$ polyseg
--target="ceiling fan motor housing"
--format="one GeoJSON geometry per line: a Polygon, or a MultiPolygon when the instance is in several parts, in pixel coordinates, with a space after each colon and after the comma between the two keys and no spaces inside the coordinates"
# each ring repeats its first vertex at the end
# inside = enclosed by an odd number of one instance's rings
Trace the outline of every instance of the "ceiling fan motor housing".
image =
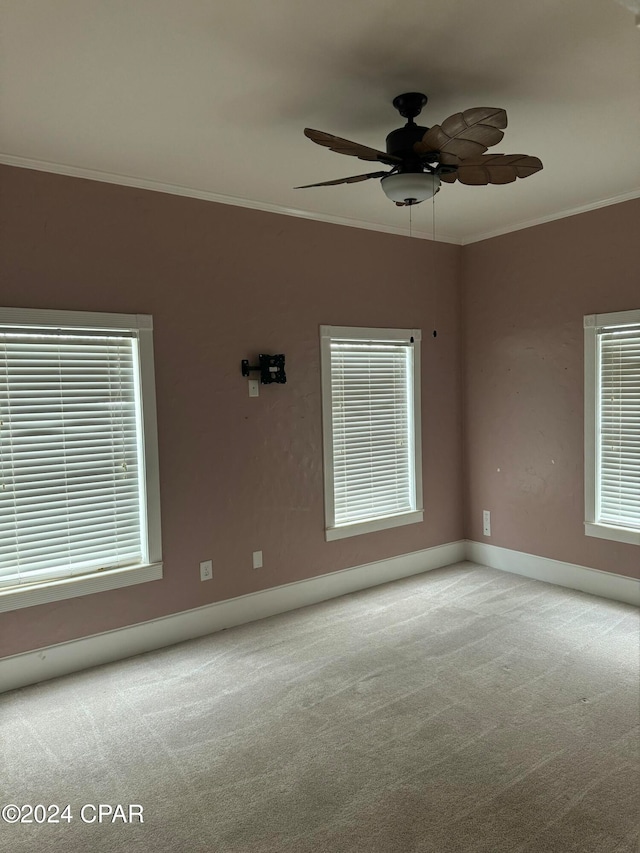
{"type": "Polygon", "coordinates": [[[414,144],[420,142],[429,128],[421,126],[415,124],[414,119],[421,111],[428,101],[427,96],[422,93],[410,92],[396,96],[393,101],[393,105],[403,117],[407,119],[407,124],[403,127],[397,129],[388,134],[386,138],[386,149],[388,154],[399,157],[404,161],[400,171],[405,172],[422,172],[425,160],[420,158],[414,151],[414,144]]]}
{"type": "Polygon", "coordinates": [[[386,138],[386,150],[388,154],[400,157],[408,163],[415,160],[416,170],[421,170],[421,159],[413,150],[414,143],[421,141],[428,128],[413,124],[408,124],[389,133],[386,138]]]}

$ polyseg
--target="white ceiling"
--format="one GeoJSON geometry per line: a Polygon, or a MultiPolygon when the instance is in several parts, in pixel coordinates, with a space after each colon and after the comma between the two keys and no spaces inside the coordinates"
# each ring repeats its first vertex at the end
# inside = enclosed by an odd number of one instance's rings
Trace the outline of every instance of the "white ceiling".
{"type": "MultiPolygon", "coordinates": [[[[510,121],[504,139],[492,152],[535,154],[545,163],[543,172],[505,186],[444,185],[435,202],[436,238],[465,242],[640,195],[640,33],[631,10],[611,0],[318,0],[0,0],[0,161],[157,189],[406,234],[410,209],[394,207],[376,182],[294,191],[296,185],[378,170],[376,165],[328,151],[303,137],[305,125],[383,149],[386,134],[404,122],[390,104],[394,96],[405,91],[424,91],[430,99],[418,122],[429,126],[458,111],[477,106],[505,107],[510,121]]],[[[433,207],[429,201],[412,210],[414,235],[431,236],[433,207]]]]}

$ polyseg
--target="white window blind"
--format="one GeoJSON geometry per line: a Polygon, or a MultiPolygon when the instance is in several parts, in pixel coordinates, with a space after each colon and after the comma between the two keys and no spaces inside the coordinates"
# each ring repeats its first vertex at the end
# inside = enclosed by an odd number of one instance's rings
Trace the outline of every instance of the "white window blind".
{"type": "Polygon", "coordinates": [[[323,326],[321,330],[325,467],[325,506],[327,539],[335,539],[423,520],[422,504],[419,398],[419,360],[420,330],[408,330],[323,326]]]}
{"type": "Polygon", "coordinates": [[[0,587],[72,576],[109,568],[136,565],[147,559],[145,539],[141,532],[145,523],[145,506],[138,363],[138,343],[135,332],[12,328],[0,327],[0,587]]]}
{"type": "Polygon", "coordinates": [[[598,328],[598,361],[599,375],[597,405],[597,522],[640,530],[640,325],[615,328],[598,328]]]}

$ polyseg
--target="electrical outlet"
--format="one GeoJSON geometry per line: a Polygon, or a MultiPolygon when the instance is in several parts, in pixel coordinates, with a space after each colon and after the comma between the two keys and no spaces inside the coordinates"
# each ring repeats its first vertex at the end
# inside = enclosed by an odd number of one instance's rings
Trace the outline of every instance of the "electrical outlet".
{"type": "Polygon", "coordinates": [[[201,581],[211,580],[213,577],[213,569],[211,560],[207,560],[200,563],[200,573],[201,581]]]}
{"type": "Polygon", "coordinates": [[[483,534],[486,536],[491,536],[491,524],[490,511],[484,509],[483,514],[483,534]]]}
{"type": "Polygon", "coordinates": [[[255,379],[248,379],[249,395],[251,397],[259,397],[259,381],[255,379]]]}
{"type": "Polygon", "coordinates": [[[259,551],[253,551],[253,569],[258,569],[263,567],[263,555],[261,550],[259,551]]]}

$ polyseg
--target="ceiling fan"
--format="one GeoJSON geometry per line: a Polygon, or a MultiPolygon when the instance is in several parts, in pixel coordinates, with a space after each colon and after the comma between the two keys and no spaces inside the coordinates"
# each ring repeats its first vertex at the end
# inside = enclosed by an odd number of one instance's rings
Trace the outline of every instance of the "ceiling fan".
{"type": "Polygon", "coordinates": [[[503,129],[508,125],[505,109],[478,107],[454,114],[438,125],[428,128],[417,125],[413,120],[427,103],[428,97],[421,93],[411,92],[399,95],[392,101],[393,105],[407,121],[406,125],[391,132],[386,138],[386,153],[321,131],[305,128],[304,134],[314,142],[338,153],[353,156],[366,161],[376,161],[392,167],[390,171],[374,172],[302,186],[296,189],[352,183],[378,178],[386,195],[399,206],[414,205],[431,197],[439,190],[441,181],[471,185],[506,184],[533,174],[543,168],[540,158],[518,154],[485,154],[488,148],[500,142],[504,136],[503,129]]]}

